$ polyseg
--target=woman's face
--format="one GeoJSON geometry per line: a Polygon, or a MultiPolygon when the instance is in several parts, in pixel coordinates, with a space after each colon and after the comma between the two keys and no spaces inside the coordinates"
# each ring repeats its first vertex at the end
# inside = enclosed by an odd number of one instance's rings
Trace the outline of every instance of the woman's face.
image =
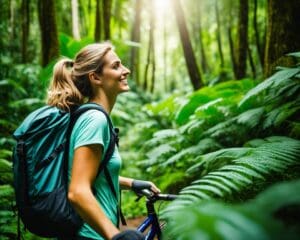
{"type": "Polygon", "coordinates": [[[102,86],[107,92],[119,94],[120,93],[129,91],[129,86],[127,80],[127,76],[129,75],[130,71],[126,67],[122,65],[121,61],[115,52],[111,50],[106,54],[104,58],[105,64],[104,64],[101,76],[102,82],[102,86]]]}

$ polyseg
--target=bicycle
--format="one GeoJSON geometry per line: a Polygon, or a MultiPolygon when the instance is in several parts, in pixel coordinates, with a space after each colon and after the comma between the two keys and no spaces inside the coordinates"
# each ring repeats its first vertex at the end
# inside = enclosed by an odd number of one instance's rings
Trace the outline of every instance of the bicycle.
{"type": "Polygon", "coordinates": [[[141,193],[136,201],[139,201],[144,195],[146,198],[147,217],[146,218],[136,229],[144,234],[149,227],[150,227],[149,231],[146,233],[145,240],[153,240],[157,236],[157,240],[161,240],[162,227],[163,227],[159,222],[157,214],[154,206],[155,202],[160,201],[171,201],[176,199],[178,195],[168,194],[160,194],[154,195],[151,191],[147,190],[142,190],[141,193]]]}

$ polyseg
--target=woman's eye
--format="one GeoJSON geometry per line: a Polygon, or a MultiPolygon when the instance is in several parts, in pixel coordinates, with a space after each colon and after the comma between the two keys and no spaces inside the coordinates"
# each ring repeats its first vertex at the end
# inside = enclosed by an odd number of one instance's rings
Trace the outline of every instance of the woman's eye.
{"type": "Polygon", "coordinates": [[[115,64],[114,66],[113,64],[113,69],[118,69],[119,68],[119,64],[115,64]]]}

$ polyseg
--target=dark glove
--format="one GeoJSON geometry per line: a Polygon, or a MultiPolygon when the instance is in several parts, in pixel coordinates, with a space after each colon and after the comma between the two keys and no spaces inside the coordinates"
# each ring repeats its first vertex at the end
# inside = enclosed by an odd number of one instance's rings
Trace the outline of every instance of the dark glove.
{"type": "Polygon", "coordinates": [[[150,182],[141,180],[133,180],[132,185],[132,190],[137,194],[139,194],[141,190],[146,189],[151,190],[151,186],[152,186],[150,182]]]}
{"type": "Polygon", "coordinates": [[[144,240],[145,238],[142,233],[136,230],[126,230],[122,232],[121,232],[113,237],[112,240],[144,240]]]}

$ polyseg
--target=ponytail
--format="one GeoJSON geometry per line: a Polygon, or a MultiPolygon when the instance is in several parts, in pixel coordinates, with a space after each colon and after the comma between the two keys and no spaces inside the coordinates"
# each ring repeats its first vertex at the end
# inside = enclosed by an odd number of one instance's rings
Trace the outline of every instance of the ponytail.
{"type": "Polygon", "coordinates": [[[84,97],[75,85],[72,79],[72,70],[74,62],[69,59],[62,59],[55,64],[53,74],[53,78],[48,91],[47,103],[51,106],[54,106],[66,111],[70,111],[70,107],[73,106],[82,104],[84,100],[84,97]]]}

